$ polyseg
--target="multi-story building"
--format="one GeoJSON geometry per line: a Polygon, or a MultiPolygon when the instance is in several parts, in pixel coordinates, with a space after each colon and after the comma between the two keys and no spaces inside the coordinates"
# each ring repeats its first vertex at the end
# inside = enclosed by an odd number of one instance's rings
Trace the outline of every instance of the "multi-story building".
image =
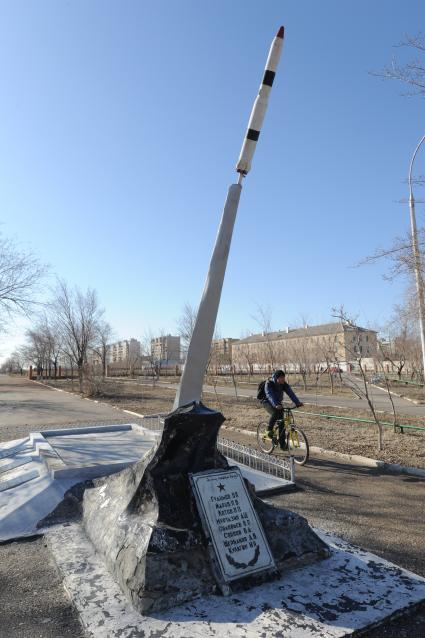
{"type": "Polygon", "coordinates": [[[132,338],[128,340],[124,340],[108,345],[108,363],[112,363],[133,360],[137,359],[141,354],[141,343],[136,339],[132,338]]]}
{"type": "Polygon", "coordinates": [[[152,357],[155,362],[161,362],[167,364],[175,364],[180,362],[180,336],[165,335],[151,339],[151,353],[152,357]]]}
{"type": "Polygon", "coordinates": [[[238,339],[230,338],[221,338],[219,339],[213,339],[211,347],[211,353],[209,365],[214,368],[216,373],[220,371],[220,370],[225,371],[229,368],[232,362],[232,350],[233,344],[239,341],[238,339]]]}
{"type": "Polygon", "coordinates": [[[377,335],[376,331],[357,326],[353,326],[345,322],[335,322],[316,326],[304,326],[303,328],[287,329],[275,332],[256,334],[240,340],[232,345],[232,363],[242,369],[269,369],[277,367],[284,367],[295,370],[302,369],[310,370],[318,366],[325,366],[341,364],[345,368],[360,356],[373,366],[373,360],[377,354],[377,335]]]}
{"type": "Polygon", "coordinates": [[[239,339],[229,338],[222,338],[218,339],[213,339],[211,349],[215,356],[225,358],[231,360],[232,351],[232,347],[234,343],[239,341],[239,339]]]}

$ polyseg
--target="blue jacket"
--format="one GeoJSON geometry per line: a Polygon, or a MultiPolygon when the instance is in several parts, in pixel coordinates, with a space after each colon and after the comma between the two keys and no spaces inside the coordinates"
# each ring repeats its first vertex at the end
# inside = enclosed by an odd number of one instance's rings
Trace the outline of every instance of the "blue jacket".
{"type": "Polygon", "coordinates": [[[286,393],[293,402],[297,405],[301,403],[288,383],[280,384],[276,381],[275,374],[271,378],[266,381],[265,388],[265,392],[268,402],[275,408],[282,403],[284,393],[286,393]]]}

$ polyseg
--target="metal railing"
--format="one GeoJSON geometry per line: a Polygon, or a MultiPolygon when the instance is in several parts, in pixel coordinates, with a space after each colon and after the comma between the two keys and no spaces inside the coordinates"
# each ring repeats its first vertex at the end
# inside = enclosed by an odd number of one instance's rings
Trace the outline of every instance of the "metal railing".
{"type": "MultiPolygon", "coordinates": [[[[217,447],[227,458],[244,465],[252,469],[295,483],[295,474],[293,458],[286,459],[266,454],[249,446],[232,441],[222,437],[218,437],[217,443],[217,447]]],[[[156,432],[162,432],[164,425],[164,420],[165,414],[159,414],[142,417],[142,426],[156,432]]]]}
{"type": "Polygon", "coordinates": [[[217,447],[226,457],[253,469],[271,475],[290,481],[294,483],[295,479],[294,464],[291,456],[288,460],[269,455],[248,446],[220,437],[217,442],[217,447]]]}
{"type": "Polygon", "coordinates": [[[145,427],[150,430],[157,432],[162,432],[164,425],[164,420],[165,414],[159,414],[146,416],[141,417],[141,421],[142,427],[145,427]]]}

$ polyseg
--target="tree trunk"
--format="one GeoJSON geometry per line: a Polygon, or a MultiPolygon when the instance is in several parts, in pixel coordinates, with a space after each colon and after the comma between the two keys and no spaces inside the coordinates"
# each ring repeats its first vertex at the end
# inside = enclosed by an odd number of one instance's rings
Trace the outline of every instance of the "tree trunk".
{"type": "Polygon", "coordinates": [[[78,373],[79,389],[80,393],[83,393],[83,363],[84,362],[80,361],[78,363],[78,373]]]}

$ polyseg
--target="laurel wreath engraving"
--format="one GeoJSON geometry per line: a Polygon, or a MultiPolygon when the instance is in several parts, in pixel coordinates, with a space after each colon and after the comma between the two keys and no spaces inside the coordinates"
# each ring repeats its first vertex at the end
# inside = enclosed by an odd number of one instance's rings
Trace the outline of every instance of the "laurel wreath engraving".
{"type": "Polygon", "coordinates": [[[226,558],[230,565],[231,565],[238,569],[241,569],[255,565],[255,564],[258,560],[260,552],[260,548],[257,544],[253,558],[247,563],[240,562],[236,561],[229,555],[227,553],[225,554],[226,558]]]}

